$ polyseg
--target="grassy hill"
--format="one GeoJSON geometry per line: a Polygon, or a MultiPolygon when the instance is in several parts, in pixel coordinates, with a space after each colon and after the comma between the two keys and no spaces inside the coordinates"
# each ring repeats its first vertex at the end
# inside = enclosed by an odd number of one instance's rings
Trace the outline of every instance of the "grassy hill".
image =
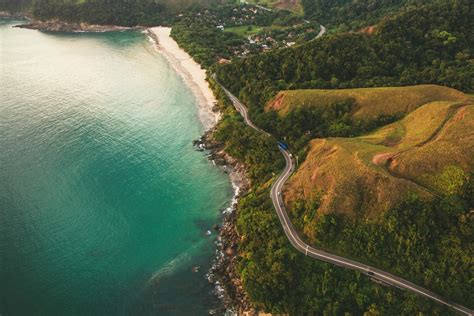
{"type": "MultiPolygon", "coordinates": [[[[473,172],[474,158],[474,102],[469,104],[465,103],[457,103],[452,105],[446,115],[447,119],[440,124],[440,129],[436,128],[433,133],[423,141],[403,151],[386,161],[386,166],[393,175],[404,177],[442,194],[459,194],[466,179],[466,172],[473,172]]],[[[416,130],[416,126],[412,129],[416,130]]]]}
{"type": "MultiPolygon", "coordinates": [[[[434,86],[418,86],[402,88],[365,89],[340,90],[331,92],[322,90],[296,91],[296,96],[315,106],[325,106],[334,100],[350,97],[357,99],[358,109],[352,114],[362,118],[383,112],[401,111],[409,114],[399,121],[385,126],[367,135],[354,138],[338,138],[316,139],[310,142],[307,158],[288,182],[284,194],[285,200],[290,206],[299,201],[312,201],[318,205],[318,214],[341,213],[357,218],[376,219],[386,211],[395,206],[411,192],[415,192],[422,198],[454,194],[458,193],[465,181],[468,173],[474,171],[474,100],[456,90],[434,86]]],[[[315,235],[311,232],[317,221],[317,214],[299,214],[295,211],[293,215],[309,238],[315,235]]],[[[290,107],[290,94],[283,94],[283,101],[278,109],[282,116],[290,107]]],[[[277,106],[274,101],[270,106],[277,106]]]]}
{"type": "Polygon", "coordinates": [[[274,98],[267,103],[265,110],[276,110],[280,116],[285,117],[294,107],[306,106],[327,107],[336,102],[340,102],[348,100],[354,100],[358,106],[353,109],[353,116],[358,118],[369,119],[381,114],[385,114],[390,115],[398,113],[409,113],[421,105],[433,101],[457,101],[467,98],[464,94],[454,89],[435,85],[417,85],[419,86],[401,87],[367,88],[353,89],[330,90],[318,89],[294,90],[288,90],[279,92],[274,98]]]}

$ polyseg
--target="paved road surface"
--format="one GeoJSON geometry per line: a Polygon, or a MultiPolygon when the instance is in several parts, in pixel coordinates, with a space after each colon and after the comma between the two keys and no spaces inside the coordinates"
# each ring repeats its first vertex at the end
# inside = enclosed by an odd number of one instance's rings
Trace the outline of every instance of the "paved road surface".
{"type": "MultiPolygon", "coordinates": [[[[376,268],[342,257],[319,250],[312,247],[301,240],[291,222],[285,208],[281,194],[283,185],[295,170],[294,162],[291,153],[287,150],[279,148],[286,161],[286,165],[283,171],[274,182],[271,188],[271,198],[275,209],[285,233],[293,247],[307,256],[339,266],[360,272],[368,276],[375,281],[402,289],[410,291],[438,302],[447,306],[465,315],[474,315],[473,311],[465,307],[455,303],[450,302],[438,295],[411,282],[376,268]]],[[[250,119],[246,108],[234,95],[218,82],[218,83],[230,99],[237,110],[242,116],[246,124],[252,128],[269,136],[271,135],[257,127],[250,119]]]]}
{"type": "Polygon", "coordinates": [[[314,38],[319,38],[323,36],[326,32],[326,27],[321,24],[320,25],[320,31],[316,37],[314,38]]]}

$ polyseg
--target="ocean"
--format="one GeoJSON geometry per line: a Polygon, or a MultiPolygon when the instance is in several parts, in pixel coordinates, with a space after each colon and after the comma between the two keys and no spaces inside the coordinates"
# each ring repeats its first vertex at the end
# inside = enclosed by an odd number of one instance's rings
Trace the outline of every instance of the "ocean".
{"type": "Polygon", "coordinates": [[[204,128],[199,120],[196,98],[180,77],[161,55],[157,53],[144,34],[132,32],[57,34],[14,28],[21,20],[2,19],[0,25],[0,315],[205,315],[220,304],[205,276],[214,256],[216,231],[209,236],[205,232],[219,222],[221,211],[229,206],[233,191],[228,176],[209,162],[203,153],[194,150],[190,142],[202,134],[204,128]]]}

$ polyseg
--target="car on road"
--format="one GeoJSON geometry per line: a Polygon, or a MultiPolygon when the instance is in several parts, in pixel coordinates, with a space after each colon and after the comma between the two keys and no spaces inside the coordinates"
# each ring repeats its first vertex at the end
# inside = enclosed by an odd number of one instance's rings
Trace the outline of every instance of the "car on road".
{"type": "Polygon", "coordinates": [[[288,145],[282,142],[277,142],[278,145],[280,149],[284,150],[288,150],[288,145]]]}

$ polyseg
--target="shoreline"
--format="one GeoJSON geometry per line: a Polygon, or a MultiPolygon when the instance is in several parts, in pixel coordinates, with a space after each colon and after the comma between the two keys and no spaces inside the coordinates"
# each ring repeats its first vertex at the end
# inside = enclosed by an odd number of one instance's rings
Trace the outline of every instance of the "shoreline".
{"type": "Polygon", "coordinates": [[[190,88],[197,100],[198,104],[198,116],[206,131],[214,127],[220,119],[220,114],[215,106],[217,101],[206,79],[207,78],[206,71],[187,53],[182,49],[170,35],[171,31],[170,27],[160,27],[148,28],[145,32],[153,42],[156,49],[159,53],[167,59],[169,63],[183,79],[186,85],[190,88]]]}
{"type": "Polygon", "coordinates": [[[241,238],[237,231],[237,206],[240,198],[250,190],[250,181],[246,176],[247,170],[244,164],[227,154],[224,150],[224,145],[213,138],[213,133],[217,130],[214,128],[205,133],[200,139],[193,142],[197,148],[203,148],[209,151],[208,158],[215,165],[221,168],[230,178],[234,192],[230,206],[221,211],[222,220],[218,230],[218,236],[215,242],[216,248],[213,263],[206,276],[209,282],[215,286],[215,295],[222,301],[226,315],[255,315],[255,311],[252,306],[243,288],[242,283],[237,271],[238,263],[238,245],[241,238]]]}
{"type": "Polygon", "coordinates": [[[250,182],[246,175],[246,169],[244,165],[227,154],[223,149],[224,145],[213,138],[217,124],[221,118],[217,105],[217,100],[207,78],[206,72],[188,53],[184,51],[170,35],[172,29],[168,27],[152,27],[143,32],[148,35],[158,52],[164,56],[194,94],[198,102],[198,116],[204,127],[205,131],[199,139],[193,141],[193,145],[200,151],[206,150],[208,159],[216,166],[220,168],[229,176],[233,190],[233,195],[229,207],[221,211],[222,220],[219,226],[218,238],[215,242],[216,247],[214,260],[206,276],[208,281],[215,286],[215,295],[222,301],[225,311],[232,315],[241,315],[246,312],[252,315],[254,311],[243,289],[242,284],[237,272],[238,250],[238,243],[240,239],[236,229],[236,214],[239,198],[249,190],[250,182]]]}

